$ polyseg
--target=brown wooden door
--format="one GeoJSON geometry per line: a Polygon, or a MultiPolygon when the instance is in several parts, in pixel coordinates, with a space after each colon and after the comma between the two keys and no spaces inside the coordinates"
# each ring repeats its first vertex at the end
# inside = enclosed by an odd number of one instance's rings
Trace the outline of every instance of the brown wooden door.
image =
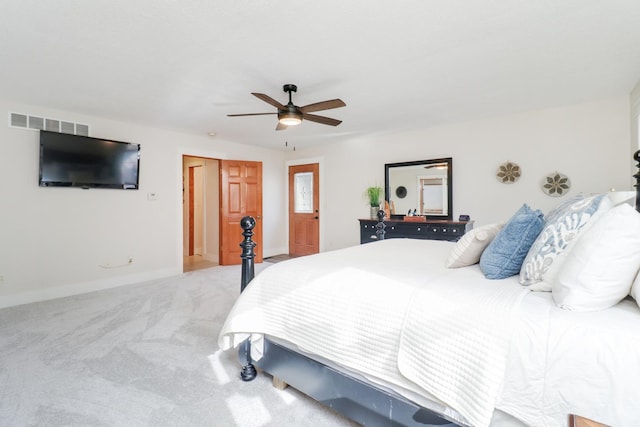
{"type": "Polygon", "coordinates": [[[319,252],[319,164],[313,164],[289,166],[289,254],[296,256],[315,254],[319,252]]]}
{"type": "Polygon", "coordinates": [[[239,245],[243,239],[240,221],[244,216],[252,216],[256,221],[253,240],[256,244],[254,262],[262,262],[263,258],[262,231],[262,162],[257,162],[230,160],[220,160],[220,188],[221,208],[220,221],[220,265],[233,265],[242,263],[240,256],[242,251],[239,245]]]}

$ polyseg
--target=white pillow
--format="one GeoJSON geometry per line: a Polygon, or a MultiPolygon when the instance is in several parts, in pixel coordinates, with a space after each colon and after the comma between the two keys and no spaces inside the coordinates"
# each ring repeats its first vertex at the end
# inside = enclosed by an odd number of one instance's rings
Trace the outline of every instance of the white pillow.
{"type": "Polygon", "coordinates": [[[464,234],[456,244],[450,253],[446,263],[446,268],[454,268],[463,267],[475,264],[479,262],[481,255],[484,250],[495,237],[505,224],[503,223],[490,224],[475,228],[464,234]]]}
{"type": "Polygon", "coordinates": [[[575,242],[552,282],[552,296],[559,308],[575,311],[593,311],[606,309],[616,304],[628,295],[637,272],[640,266],[640,214],[625,203],[606,212],[591,225],[575,242]]]}
{"type": "Polygon", "coordinates": [[[631,207],[635,207],[635,203],[636,191],[611,191],[606,195],[612,202],[616,206],[623,203],[629,204],[631,207]]]}

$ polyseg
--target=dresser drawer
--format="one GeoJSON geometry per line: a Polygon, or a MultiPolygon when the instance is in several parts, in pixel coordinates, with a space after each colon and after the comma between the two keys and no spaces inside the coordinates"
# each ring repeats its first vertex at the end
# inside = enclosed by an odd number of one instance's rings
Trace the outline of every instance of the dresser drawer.
{"type": "Polygon", "coordinates": [[[458,224],[429,224],[428,231],[430,239],[441,240],[457,240],[464,234],[466,229],[466,225],[458,224]]]}
{"type": "Polygon", "coordinates": [[[425,223],[396,222],[398,223],[391,223],[387,224],[385,238],[427,238],[429,226],[425,223]]]}
{"type": "Polygon", "coordinates": [[[368,221],[360,220],[360,243],[362,244],[370,242],[377,241],[378,239],[376,233],[376,226],[377,222],[372,220],[373,221],[368,221]]]}

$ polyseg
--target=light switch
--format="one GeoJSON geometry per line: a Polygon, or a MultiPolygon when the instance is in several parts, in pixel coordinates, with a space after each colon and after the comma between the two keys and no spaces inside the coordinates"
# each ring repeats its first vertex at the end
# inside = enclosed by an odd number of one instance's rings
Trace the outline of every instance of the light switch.
{"type": "Polygon", "coordinates": [[[148,200],[152,201],[157,200],[157,196],[158,197],[156,192],[151,192],[147,193],[148,200]]]}

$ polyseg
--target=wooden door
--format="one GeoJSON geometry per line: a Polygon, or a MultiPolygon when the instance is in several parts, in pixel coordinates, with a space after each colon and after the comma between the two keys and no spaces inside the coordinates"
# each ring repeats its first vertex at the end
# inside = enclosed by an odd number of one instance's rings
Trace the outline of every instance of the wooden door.
{"type": "Polygon", "coordinates": [[[240,221],[244,216],[252,216],[256,221],[253,240],[256,244],[254,262],[262,262],[263,256],[262,233],[262,162],[256,162],[233,160],[220,160],[220,195],[221,199],[220,210],[220,265],[233,265],[242,263],[240,256],[242,251],[239,245],[243,239],[240,221]]]}
{"type": "Polygon", "coordinates": [[[289,177],[289,255],[298,256],[314,254],[319,252],[319,164],[313,164],[290,166],[288,171],[289,177]]]}

